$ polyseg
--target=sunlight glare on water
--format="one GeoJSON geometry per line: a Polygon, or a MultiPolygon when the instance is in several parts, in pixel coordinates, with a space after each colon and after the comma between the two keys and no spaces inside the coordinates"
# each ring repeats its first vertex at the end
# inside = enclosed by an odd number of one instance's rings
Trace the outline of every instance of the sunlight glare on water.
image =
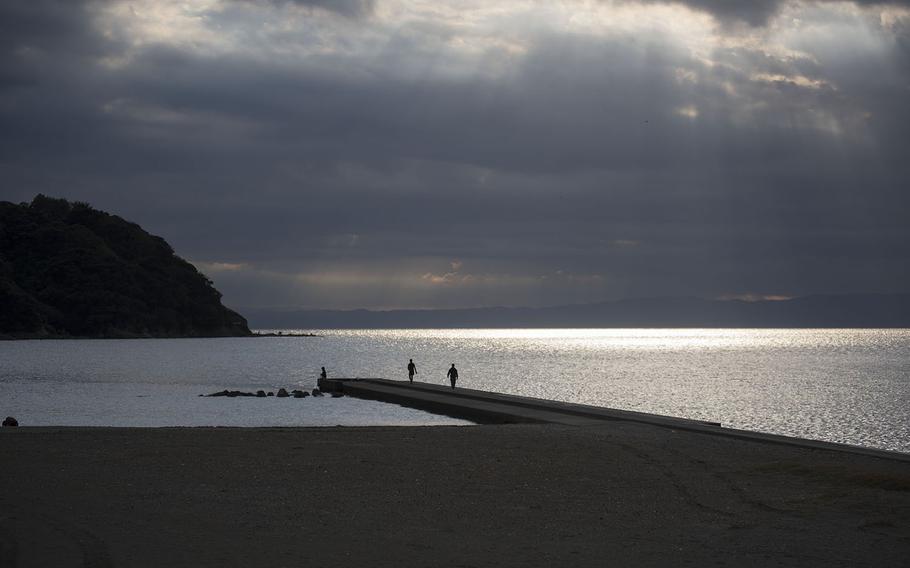
{"type": "MultiPolygon", "coordinates": [[[[721,422],[726,426],[906,451],[910,451],[910,330],[670,329],[521,329],[425,330],[316,330],[322,337],[95,341],[24,341],[0,343],[0,400],[29,400],[20,412],[41,415],[42,404],[54,399],[54,424],[86,414],[86,405],[116,407],[120,400],[132,410],[127,414],[144,424],[155,422],[148,416],[168,410],[124,399],[132,394],[172,392],[171,399],[224,388],[313,388],[320,366],[326,366],[330,377],[377,377],[405,380],[407,359],[414,358],[420,381],[445,385],[448,366],[455,363],[460,373],[459,385],[470,388],[721,422]]],[[[294,414],[269,417],[270,406],[263,406],[259,414],[245,418],[227,412],[206,418],[218,424],[309,424],[344,423],[345,414],[318,417],[319,406],[301,406],[294,414]]],[[[419,423],[421,417],[397,411],[383,410],[382,423],[419,423]]],[[[200,423],[192,408],[173,403],[183,409],[169,418],[172,422],[200,423]]],[[[369,423],[369,418],[359,417],[351,423],[369,423]]],[[[356,412],[369,412],[369,407],[356,407],[356,412]]]]}
{"type": "Polygon", "coordinates": [[[340,374],[403,378],[404,361],[413,356],[422,374],[418,380],[442,383],[449,363],[457,363],[463,384],[472,388],[714,421],[729,426],[790,435],[910,451],[910,330],[720,329],[499,329],[487,330],[325,330],[326,338],[357,357],[338,361],[340,374]]]}

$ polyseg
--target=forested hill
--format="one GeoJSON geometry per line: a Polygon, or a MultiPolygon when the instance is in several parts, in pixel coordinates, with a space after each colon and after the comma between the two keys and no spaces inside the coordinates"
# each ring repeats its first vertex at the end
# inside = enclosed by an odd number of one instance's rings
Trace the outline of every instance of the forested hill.
{"type": "Polygon", "coordinates": [[[0,338],[89,337],[182,337],[251,335],[246,319],[221,304],[221,295],[195,267],[177,256],[164,239],[149,234],[137,225],[84,204],[39,195],[29,204],[0,203],[0,338]]]}

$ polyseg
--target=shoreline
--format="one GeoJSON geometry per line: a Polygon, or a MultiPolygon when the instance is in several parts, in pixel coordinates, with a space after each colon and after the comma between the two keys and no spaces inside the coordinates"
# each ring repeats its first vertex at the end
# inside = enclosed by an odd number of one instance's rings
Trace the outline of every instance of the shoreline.
{"type": "Polygon", "coordinates": [[[544,566],[572,563],[577,566],[627,565],[848,566],[900,565],[910,551],[910,464],[868,456],[735,439],[639,423],[613,422],[599,426],[532,424],[484,426],[255,428],[207,427],[129,428],[20,427],[0,429],[0,452],[8,457],[0,490],[0,553],[14,545],[21,565],[67,565],[68,559],[92,559],[95,566],[349,565],[544,566]]]}
{"type": "Polygon", "coordinates": [[[324,336],[313,333],[296,333],[292,334],[264,333],[254,333],[247,335],[208,335],[170,336],[165,335],[159,336],[130,335],[116,336],[23,336],[17,337],[5,335],[0,335],[0,341],[56,341],[63,340],[67,341],[122,340],[148,340],[171,339],[217,339],[234,338],[239,339],[271,337],[280,338],[286,337],[291,338],[316,338],[324,336]]]}

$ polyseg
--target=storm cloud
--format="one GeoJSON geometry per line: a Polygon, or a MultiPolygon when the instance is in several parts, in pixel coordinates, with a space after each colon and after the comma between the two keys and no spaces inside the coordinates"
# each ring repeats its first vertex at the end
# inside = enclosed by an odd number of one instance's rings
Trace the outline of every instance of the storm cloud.
{"type": "MultiPolygon", "coordinates": [[[[679,4],[709,13],[722,22],[740,22],[755,26],[764,25],[787,4],[786,0],[676,0],[679,4]]],[[[907,0],[853,0],[853,4],[859,6],[906,6],[910,4],[907,0]]],[[[819,2],[842,2],[842,0],[815,0],[819,2]]],[[[664,0],[654,0],[659,2],[664,0]]]]}
{"type": "Polygon", "coordinates": [[[505,2],[501,3],[286,0],[171,2],[40,2],[0,4],[0,199],[29,200],[38,192],[86,201],[137,222],[168,241],[215,281],[233,307],[433,307],[558,304],[640,296],[764,297],[829,292],[899,292],[910,282],[910,183],[910,13],[905,2],[505,2]]]}

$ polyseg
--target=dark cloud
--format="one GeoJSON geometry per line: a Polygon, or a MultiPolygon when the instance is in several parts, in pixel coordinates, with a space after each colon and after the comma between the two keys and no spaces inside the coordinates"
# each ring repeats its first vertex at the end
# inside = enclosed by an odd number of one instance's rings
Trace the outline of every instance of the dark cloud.
{"type": "Polygon", "coordinates": [[[773,15],[777,12],[783,0],[678,0],[678,3],[683,4],[692,8],[710,13],[723,21],[738,21],[747,23],[751,25],[762,25],[773,15]]]}
{"type": "MultiPolygon", "coordinates": [[[[259,45],[261,36],[294,14],[290,2],[258,2],[255,23],[244,22],[244,2],[205,16],[228,45],[199,48],[203,33],[177,39],[158,30],[102,34],[103,5],[48,1],[33,9],[4,6],[0,83],[0,199],[25,200],[40,192],[83,200],[130,218],[169,240],[179,253],[200,263],[233,305],[380,306],[457,306],[493,304],[546,304],[645,295],[797,294],[907,290],[910,234],[906,223],[910,111],[904,101],[910,73],[903,20],[871,37],[824,39],[783,51],[734,34],[700,52],[668,34],[621,30],[599,35],[529,27],[518,35],[485,31],[465,37],[466,22],[408,25],[311,14],[259,45]]],[[[767,18],[773,4],[700,2],[697,7],[754,24],[767,18]]],[[[370,4],[359,10],[335,9],[357,17],[373,12],[370,4]]]]}
{"type": "MultiPolygon", "coordinates": [[[[786,0],[672,0],[678,3],[699,10],[707,12],[713,15],[723,22],[741,22],[753,26],[760,26],[766,24],[769,18],[776,14],[786,0]]],[[[854,0],[853,4],[869,6],[883,6],[887,5],[900,6],[910,5],[910,0],[854,0]]],[[[819,2],[834,1],[840,0],[815,0],[819,2]]],[[[667,0],[656,0],[662,2],[667,0]]]]}

